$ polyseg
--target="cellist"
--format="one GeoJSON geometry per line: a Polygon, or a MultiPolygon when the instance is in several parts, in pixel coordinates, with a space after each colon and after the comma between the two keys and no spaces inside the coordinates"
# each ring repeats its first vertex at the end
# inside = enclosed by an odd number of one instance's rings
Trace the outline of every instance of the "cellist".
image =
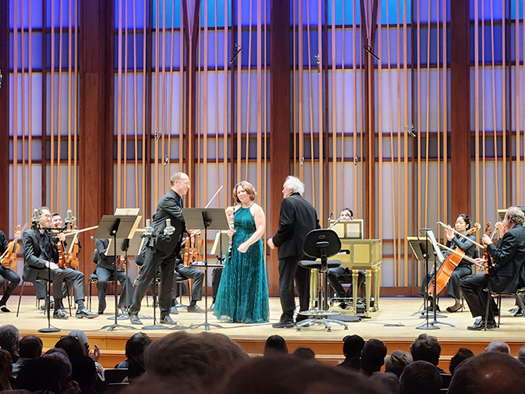
{"type": "MultiPolygon", "coordinates": [[[[20,276],[10,268],[0,264],[0,287],[6,279],[9,282],[1,299],[0,300],[0,312],[10,312],[6,305],[9,298],[12,293],[20,281],[20,276]]],[[[8,242],[3,231],[0,230],[0,256],[4,255],[7,250],[8,246],[8,242]]],[[[19,230],[15,235],[15,239],[19,239],[21,234],[19,230]]],[[[16,244],[15,246],[15,254],[16,252],[16,244]]]]}
{"type": "MultiPolygon", "coordinates": [[[[451,313],[456,312],[461,309],[461,298],[460,285],[462,278],[472,274],[471,263],[462,258],[452,273],[447,283],[447,294],[455,299],[455,303],[451,306],[447,307],[446,310],[451,313]]],[[[464,252],[467,257],[475,258],[478,257],[478,252],[474,243],[475,239],[475,235],[473,234],[462,237],[458,235],[448,226],[445,229],[447,242],[446,246],[451,249],[459,248],[464,252]]],[[[471,228],[471,219],[466,213],[460,213],[457,217],[454,226],[454,230],[462,234],[466,234],[471,228]]],[[[435,298],[429,297],[431,308],[433,302],[436,302],[435,298]]],[[[432,282],[429,282],[429,290],[432,286],[432,282]]],[[[427,280],[434,277],[433,273],[427,280]]],[[[423,282],[422,291],[425,288],[423,282]]],[[[443,254],[447,255],[447,251],[443,254]]],[[[436,310],[439,310],[438,305],[436,310]]]]}

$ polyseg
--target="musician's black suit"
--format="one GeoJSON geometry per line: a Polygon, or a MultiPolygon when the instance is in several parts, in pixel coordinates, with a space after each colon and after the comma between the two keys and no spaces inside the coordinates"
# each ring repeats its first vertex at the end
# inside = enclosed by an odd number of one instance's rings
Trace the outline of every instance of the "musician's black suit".
{"type": "Polygon", "coordinates": [[[295,308],[294,291],[294,277],[297,283],[300,301],[300,311],[308,310],[309,306],[309,289],[310,271],[297,266],[298,261],[304,257],[303,248],[304,240],[307,233],[314,229],[319,228],[319,222],[315,208],[298,193],[294,193],[281,201],[279,225],[278,231],[272,238],[274,245],[278,247],[279,263],[279,275],[280,297],[282,309],[281,322],[292,322],[295,308]]]}
{"type": "MultiPolygon", "coordinates": [[[[492,244],[488,246],[488,251],[495,265],[493,271],[489,274],[479,274],[470,276],[462,280],[461,287],[465,298],[468,304],[473,317],[484,316],[487,303],[487,293],[482,290],[486,288],[498,293],[512,293],[521,285],[520,280],[525,261],[525,227],[521,225],[516,225],[506,233],[498,244],[492,244]]],[[[493,323],[496,306],[491,298],[488,317],[488,323],[493,323]]]]}
{"type": "Polygon", "coordinates": [[[182,215],[183,201],[181,196],[176,193],[172,188],[159,201],[153,220],[152,226],[154,230],[153,236],[146,239],[144,255],[144,263],[138,278],[132,304],[130,308],[130,314],[137,315],[140,309],[142,299],[160,267],[161,274],[160,293],[159,302],[161,314],[168,314],[171,306],[173,280],[176,260],[180,258],[180,253],[182,237],[185,230],[185,223],[182,215]],[[171,219],[171,225],[175,227],[175,231],[170,237],[163,234],[166,224],[166,219],[171,219]]]}

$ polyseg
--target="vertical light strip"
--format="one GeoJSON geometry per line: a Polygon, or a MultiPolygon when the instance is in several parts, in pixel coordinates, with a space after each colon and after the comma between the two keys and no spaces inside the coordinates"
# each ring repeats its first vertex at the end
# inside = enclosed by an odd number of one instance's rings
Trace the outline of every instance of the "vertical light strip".
{"type": "MultiPolygon", "coordinates": [[[[121,138],[122,128],[122,109],[123,105],[122,88],[122,58],[123,36],[122,31],[123,27],[122,12],[123,7],[122,2],[127,0],[117,0],[118,15],[117,34],[117,89],[116,93],[117,113],[117,164],[116,172],[117,178],[117,195],[115,203],[115,207],[121,207],[122,198],[121,185],[122,187],[121,168],[121,156],[122,142],[121,138]]],[[[113,166],[111,166],[111,170],[114,171],[113,166]]],[[[112,139],[114,139],[114,131],[112,139]]]]}
{"type": "Polygon", "coordinates": [[[73,41],[72,24],[73,26],[72,18],[73,6],[72,2],[68,0],[68,64],[67,79],[68,77],[67,86],[67,202],[66,204],[68,209],[72,209],[72,168],[72,91],[72,81],[73,77],[72,72],[73,60],[73,41]]]}
{"type": "MultiPolygon", "coordinates": [[[[136,2],[132,1],[132,23],[133,25],[132,30],[133,52],[133,124],[134,146],[134,172],[135,194],[136,207],[142,207],[141,211],[144,216],[144,207],[142,203],[144,196],[141,202],[139,191],[138,158],[138,106],[137,81],[138,77],[137,70],[137,31],[136,6],[136,2]]],[[[141,89],[145,90],[145,85],[143,85],[141,89]]],[[[145,44],[145,38],[144,36],[143,45],[145,44]]]]}
{"type": "MultiPolygon", "coordinates": [[[[359,202],[359,195],[358,191],[362,189],[359,184],[359,178],[361,166],[359,160],[357,147],[358,133],[358,123],[357,119],[358,117],[357,98],[359,96],[357,89],[357,83],[358,77],[362,72],[361,68],[357,66],[358,60],[356,51],[357,41],[357,1],[353,1],[352,18],[352,64],[353,86],[353,120],[352,143],[353,171],[353,197],[355,214],[359,217],[363,217],[363,211],[359,202]]],[[[361,85],[361,90],[364,88],[361,85]]]]}
{"type": "Polygon", "coordinates": [[[314,93],[313,89],[311,59],[311,47],[310,40],[311,42],[310,33],[310,7],[308,1],[305,5],[306,10],[307,28],[307,50],[308,56],[307,60],[308,64],[308,84],[309,92],[308,96],[309,110],[309,123],[310,145],[310,151],[311,159],[310,157],[312,180],[311,178],[312,186],[312,202],[314,207],[318,209],[318,202],[316,196],[315,166],[314,147],[314,133],[313,110],[314,112],[313,103],[313,99],[314,93]]]}
{"type": "Polygon", "coordinates": [[[54,88],[55,68],[55,38],[54,15],[54,0],[51,0],[51,30],[50,36],[51,42],[51,46],[50,79],[50,95],[49,93],[50,101],[49,109],[50,129],[50,145],[51,143],[50,152],[51,156],[50,169],[50,200],[49,204],[52,209],[56,206],[55,197],[55,141],[54,136],[55,132],[54,125],[55,127],[54,116],[54,96],[55,92],[54,88]]]}
{"type": "MultiPolygon", "coordinates": [[[[435,24],[436,28],[436,87],[437,109],[437,114],[436,118],[437,124],[437,143],[436,172],[436,189],[434,193],[438,195],[442,195],[441,190],[441,171],[440,173],[441,165],[441,142],[442,144],[441,136],[442,132],[441,127],[442,104],[446,103],[445,98],[442,99],[441,91],[440,90],[441,81],[440,49],[440,11],[440,7],[437,7],[436,12],[436,20],[435,24]]],[[[437,208],[436,217],[442,220],[441,207],[442,209],[442,199],[437,199],[437,208]]],[[[429,70],[429,76],[431,75],[430,68],[429,70]]]]}
{"type": "Polygon", "coordinates": [[[407,287],[409,278],[408,275],[409,268],[408,263],[408,246],[407,237],[409,234],[409,196],[409,156],[408,135],[409,113],[408,115],[409,97],[410,93],[409,92],[408,80],[409,76],[408,59],[408,17],[407,2],[404,2],[403,8],[404,12],[403,25],[404,38],[403,43],[404,70],[403,74],[404,86],[403,114],[404,144],[404,230],[402,242],[403,243],[404,277],[403,285],[407,287]]]}
{"type": "Polygon", "coordinates": [[[28,73],[29,77],[28,82],[28,154],[28,175],[27,179],[29,192],[27,198],[27,211],[23,213],[23,217],[22,222],[26,222],[31,216],[33,201],[32,202],[33,190],[33,180],[32,173],[33,175],[32,153],[32,120],[33,110],[32,101],[33,65],[32,58],[33,54],[32,47],[32,3],[30,0],[28,3],[28,73]]]}
{"type": "Polygon", "coordinates": [[[425,155],[425,187],[424,185],[425,194],[424,227],[427,228],[429,219],[428,215],[429,193],[429,151],[430,129],[430,102],[429,98],[430,92],[430,71],[431,27],[431,4],[430,0],[429,0],[427,5],[428,9],[427,18],[427,47],[426,60],[427,82],[426,86],[427,90],[426,115],[426,126],[425,124],[426,132],[425,155]]]}
{"type": "Polygon", "coordinates": [[[12,224],[16,227],[18,220],[18,203],[19,199],[18,172],[18,138],[19,98],[18,93],[19,75],[18,71],[19,65],[19,30],[19,19],[18,12],[20,12],[20,7],[13,7],[13,99],[12,122],[13,144],[13,166],[12,170],[13,188],[14,192],[12,198],[13,209],[12,212],[12,224]]]}
{"type": "MultiPolygon", "coordinates": [[[[264,27],[263,60],[263,76],[264,74],[263,83],[263,131],[264,135],[263,142],[263,185],[264,189],[263,200],[263,208],[266,213],[268,210],[268,187],[269,189],[268,180],[268,154],[267,150],[268,142],[268,72],[267,67],[268,61],[267,45],[268,41],[268,16],[267,14],[268,8],[265,4],[263,14],[264,27]]],[[[266,245],[264,242],[265,252],[266,250],[266,245]]]]}
{"type": "MultiPolygon", "coordinates": [[[[27,196],[26,183],[27,179],[26,172],[27,168],[25,151],[26,147],[25,135],[26,129],[25,124],[27,112],[26,109],[26,87],[25,50],[25,42],[24,42],[26,34],[24,30],[24,8],[21,7],[20,18],[21,33],[20,38],[20,46],[21,50],[20,55],[20,60],[21,76],[20,81],[21,87],[20,91],[21,91],[20,97],[21,101],[21,120],[20,124],[21,136],[21,175],[22,179],[21,186],[21,203],[22,207],[21,212],[22,213],[21,218],[19,215],[19,220],[24,220],[26,209],[26,194],[27,196]]],[[[16,226],[19,223],[12,223],[16,226]]]]}
{"type": "MultiPolygon", "coordinates": [[[[382,118],[382,112],[383,108],[381,99],[382,97],[383,67],[381,54],[383,45],[382,38],[383,29],[382,22],[382,1],[378,1],[378,7],[377,12],[378,16],[377,39],[377,52],[379,55],[379,59],[377,62],[377,71],[373,71],[377,76],[377,96],[375,105],[376,111],[378,142],[378,163],[377,192],[378,226],[378,233],[379,237],[382,237],[383,226],[382,219],[383,202],[381,197],[383,192],[382,176],[383,164],[383,130],[384,126],[382,118]]],[[[394,264],[394,272],[396,272],[396,264],[394,264]]],[[[388,28],[386,28],[387,35],[389,33],[388,28]]]]}
{"type": "MultiPolygon", "coordinates": [[[[242,133],[242,105],[241,107],[242,80],[241,75],[242,55],[240,52],[238,60],[236,58],[237,68],[236,100],[236,131],[237,155],[236,178],[235,183],[238,183],[241,179],[242,175],[241,170],[241,145],[242,141],[241,137],[242,133]]],[[[237,45],[242,47],[242,0],[237,0],[237,20],[237,45]]]]}
{"type": "Polygon", "coordinates": [[[59,28],[58,71],[57,106],[57,171],[56,175],[57,179],[56,186],[57,184],[56,195],[56,204],[55,208],[57,212],[60,212],[62,192],[61,187],[61,145],[62,123],[62,102],[61,98],[62,94],[62,40],[63,33],[62,14],[62,0],[59,0],[59,11],[58,18],[59,28]]]}
{"type": "MultiPolygon", "coordinates": [[[[494,26],[494,5],[493,0],[490,0],[490,14],[491,36],[491,90],[492,112],[493,134],[494,162],[494,171],[495,185],[494,189],[495,201],[495,207],[496,211],[500,207],[499,198],[500,189],[499,186],[499,164],[498,160],[497,137],[498,128],[497,125],[497,113],[496,102],[497,98],[496,93],[496,82],[495,49],[494,26]]],[[[492,210],[490,215],[492,217],[492,210]]],[[[505,154],[503,151],[503,157],[505,154]]]]}
{"type": "Polygon", "coordinates": [[[324,122],[323,99],[323,53],[324,49],[322,44],[323,42],[322,34],[323,30],[322,23],[323,25],[322,16],[322,5],[321,0],[318,0],[317,13],[317,25],[318,55],[318,93],[318,113],[319,137],[318,141],[319,155],[319,204],[318,208],[322,218],[322,223],[324,220],[323,214],[324,208],[324,122]]]}
{"type": "Polygon", "coordinates": [[[447,48],[447,2],[446,0],[442,2],[442,42],[443,48],[442,52],[443,72],[442,82],[443,98],[443,194],[444,198],[443,199],[444,223],[448,223],[448,104],[449,100],[448,93],[448,76],[447,69],[448,71],[447,48]]]}
{"type": "Polygon", "coordinates": [[[129,127],[128,93],[129,76],[128,69],[128,42],[129,38],[128,29],[129,25],[128,16],[128,1],[125,0],[123,6],[123,12],[124,16],[123,25],[123,43],[124,47],[123,54],[123,105],[122,118],[123,116],[122,125],[123,129],[122,134],[123,144],[123,152],[122,156],[123,164],[121,167],[122,175],[122,207],[128,207],[128,191],[127,160],[127,138],[129,127]]]}
{"type": "Polygon", "coordinates": [[[203,172],[202,193],[202,200],[204,206],[208,203],[208,165],[207,161],[208,157],[208,102],[208,80],[209,76],[208,67],[208,36],[209,32],[208,25],[208,0],[204,0],[204,38],[203,57],[204,73],[202,81],[202,99],[203,101],[202,114],[203,152],[203,167],[202,174],[203,172]]]}
{"type": "MultiPolygon", "coordinates": [[[[516,121],[515,125],[516,141],[516,187],[516,203],[521,203],[522,199],[522,162],[521,158],[522,152],[521,146],[522,142],[521,127],[521,123],[523,107],[522,97],[522,92],[520,88],[520,81],[522,77],[520,70],[520,64],[521,54],[524,58],[521,60],[525,62],[525,47],[523,55],[520,53],[519,36],[520,35],[516,34],[515,41],[515,75],[514,89],[516,93],[515,105],[516,121]]],[[[520,20],[519,16],[520,12],[519,2],[515,2],[516,9],[515,26],[515,31],[519,33],[520,27],[520,20]]],[[[524,41],[525,46],[525,37],[523,37],[524,41]]],[[[524,16],[524,24],[525,22],[525,14],[524,16]]],[[[525,141],[525,134],[523,139],[525,141]]]]}
{"type": "Polygon", "coordinates": [[[503,169],[502,170],[502,185],[503,189],[502,196],[502,203],[501,207],[507,207],[508,202],[507,195],[507,144],[506,140],[507,132],[507,96],[506,76],[507,72],[506,57],[506,22],[507,16],[505,10],[505,2],[501,0],[502,22],[502,37],[501,41],[502,55],[502,80],[501,87],[502,91],[501,95],[502,105],[502,162],[503,169]]]}
{"type": "Polygon", "coordinates": [[[245,151],[245,175],[244,179],[248,179],[250,145],[251,127],[251,84],[252,64],[251,60],[252,56],[252,22],[252,6],[253,2],[252,0],[248,0],[249,4],[248,34],[248,60],[247,75],[246,114],[246,128],[245,151]]]}
{"type": "Polygon", "coordinates": [[[74,73],[75,79],[73,125],[74,130],[73,139],[73,164],[74,168],[73,175],[73,211],[78,213],[78,191],[79,187],[78,182],[78,143],[79,101],[79,92],[78,88],[79,84],[79,68],[78,64],[79,40],[79,26],[78,5],[80,0],[72,0],[74,7],[74,26],[75,24],[74,33],[74,73]]]}
{"type": "MultiPolygon", "coordinates": [[[[224,0],[224,16],[225,20],[223,52],[223,62],[224,66],[223,75],[224,80],[223,83],[223,92],[224,96],[223,101],[223,109],[224,113],[223,118],[223,151],[222,155],[223,175],[223,181],[225,186],[223,191],[224,199],[224,206],[230,205],[229,199],[230,193],[230,189],[228,181],[228,168],[229,164],[228,145],[229,142],[228,137],[231,132],[231,127],[229,127],[228,104],[230,100],[229,88],[230,84],[228,83],[229,77],[229,65],[228,52],[229,42],[228,38],[229,30],[229,4],[230,0],[224,0]]],[[[232,91],[230,95],[234,95],[232,91]]],[[[232,151],[230,155],[234,155],[232,151]]]]}
{"type": "Polygon", "coordinates": [[[481,128],[482,150],[482,175],[481,179],[482,183],[482,194],[481,219],[484,223],[487,212],[487,184],[486,179],[487,175],[486,152],[486,113],[485,108],[486,104],[485,97],[486,86],[485,77],[486,72],[485,59],[485,6],[483,2],[481,5],[481,79],[481,113],[480,111],[481,119],[481,128]]]}
{"type": "Polygon", "coordinates": [[[262,23],[261,19],[262,15],[261,0],[257,0],[257,37],[256,35],[257,43],[257,116],[256,120],[257,124],[256,149],[256,156],[257,160],[256,165],[256,189],[259,193],[263,192],[262,185],[263,187],[262,178],[262,164],[261,160],[262,152],[262,120],[261,113],[263,108],[262,103],[263,96],[262,95],[262,23]]]}
{"type": "Polygon", "coordinates": [[[304,41],[303,32],[304,28],[303,5],[303,0],[297,0],[298,4],[298,56],[297,56],[299,76],[298,75],[299,83],[298,100],[296,104],[298,108],[298,144],[299,156],[298,160],[299,170],[299,178],[304,181],[304,118],[304,80],[304,41]]]}
{"type": "MultiPolygon", "coordinates": [[[[421,21],[421,6],[420,2],[416,2],[416,38],[417,36],[416,51],[417,55],[416,62],[416,74],[417,94],[416,99],[417,121],[417,167],[416,171],[417,185],[417,219],[416,221],[417,229],[421,229],[422,219],[422,183],[421,179],[422,167],[421,146],[422,134],[422,128],[421,81],[421,21]]],[[[420,277],[420,267],[416,264],[417,280],[419,283],[420,277]]]]}
{"type": "Polygon", "coordinates": [[[479,201],[480,189],[479,179],[480,175],[479,150],[479,21],[478,0],[474,0],[474,118],[475,140],[475,170],[474,174],[475,182],[475,216],[477,220],[481,220],[480,213],[480,205],[479,201]]]}
{"type": "MultiPolygon", "coordinates": [[[[195,114],[196,112],[195,121],[195,128],[196,154],[194,160],[196,162],[195,167],[196,173],[194,175],[200,177],[202,167],[201,160],[201,151],[202,153],[201,145],[202,123],[201,117],[203,116],[202,96],[202,82],[203,77],[202,56],[201,54],[203,45],[202,40],[202,36],[200,32],[201,27],[199,22],[199,34],[201,39],[197,41],[196,67],[195,78],[195,114]]],[[[201,206],[202,196],[202,182],[195,182],[195,191],[194,191],[196,206],[201,206]]],[[[195,34],[196,28],[198,26],[193,26],[193,34],[195,34]]]]}
{"type": "Polygon", "coordinates": [[[147,200],[146,193],[151,194],[151,188],[147,189],[147,178],[146,171],[148,167],[146,149],[146,147],[151,136],[147,135],[146,126],[146,119],[147,115],[146,104],[146,91],[148,83],[147,78],[147,62],[146,58],[147,54],[146,52],[148,39],[147,41],[148,32],[147,29],[148,23],[147,16],[148,12],[148,8],[147,4],[144,4],[143,17],[143,29],[142,62],[142,90],[141,88],[142,96],[142,125],[141,129],[142,141],[142,198],[143,210],[144,216],[151,208],[151,206],[147,207],[146,204],[147,200]]]}
{"type": "MultiPolygon", "coordinates": [[[[165,182],[169,179],[172,173],[172,143],[171,138],[174,134],[175,128],[173,116],[174,112],[174,91],[182,92],[182,84],[179,84],[178,90],[175,89],[175,82],[174,63],[175,59],[174,54],[175,48],[174,44],[175,38],[175,10],[174,12],[175,4],[172,3],[171,8],[171,23],[169,31],[170,41],[170,50],[169,71],[168,78],[171,82],[171,88],[169,93],[167,117],[168,115],[168,139],[167,143],[168,145],[167,152],[168,162],[166,166],[166,172],[167,174],[165,182]]],[[[178,114],[182,117],[182,112],[178,114]]],[[[183,95],[180,92],[179,97],[183,95]]],[[[167,87],[170,84],[166,83],[167,87]]]]}
{"type": "Polygon", "coordinates": [[[160,72],[159,68],[160,62],[159,56],[160,26],[160,0],[155,0],[156,10],[154,22],[155,24],[155,40],[154,55],[153,55],[155,63],[155,75],[154,79],[155,93],[153,96],[153,106],[152,110],[154,111],[155,115],[152,120],[153,125],[154,143],[154,160],[153,183],[153,201],[158,201],[159,191],[159,142],[160,136],[159,125],[160,107],[159,109],[160,93],[160,72]]]}
{"type": "MultiPolygon", "coordinates": [[[[224,185],[224,180],[221,184],[221,170],[219,165],[220,143],[219,130],[220,132],[220,120],[219,91],[219,59],[218,48],[219,42],[218,9],[217,0],[214,0],[213,5],[214,9],[213,38],[213,47],[214,51],[213,56],[213,62],[214,66],[213,71],[213,77],[215,81],[214,86],[215,88],[213,94],[215,101],[213,106],[214,110],[214,115],[215,138],[214,142],[215,152],[214,151],[215,161],[214,172],[219,185],[224,185]]],[[[222,195],[217,196],[216,206],[221,207],[227,207],[222,202],[222,195]]],[[[224,18],[227,18],[227,14],[225,14],[224,18]]]]}
{"type": "Polygon", "coordinates": [[[297,47],[298,43],[298,17],[297,0],[291,0],[292,18],[292,85],[293,89],[292,94],[292,115],[293,119],[292,128],[292,144],[293,156],[292,173],[296,174],[298,170],[298,113],[297,109],[298,105],[298,58],[300,58],[297,47]]]}
{"type": "MultiPolygon", "coordinates": [[[[525,88],[525,84],[520,82],[525,80],[525,5],[521,1],[522,22],[523,24],[521,29],[522,35],[521,39],[522,43],[521,62],[521,79],[517,80],[517,90],[522,93],[525,88]]],[[[523,108],[523,101],[517,111],[520,115],[522,121],[521,128],[523,132],[523,137],[525,142],[525,115],[522,114],[523,108]]],[[[519,178],[516,186],[518,190],[522,190],[522,180],[523,179],[519,178]]],[[[518,203],[523,204],[523,197],[520,196],[520,199],[517,200],[518,203]]],[[[516,67],[518,68],[520,63],[517,61],[516,67]]],[[[517,28],[516,31],[520,31],[517,28]]],[[[519,11],[516,12],[519,14],[519,11]]]]}
{"type": "MultiPolygon", "coordinates": [[[[338,212],[337,199],[337,160],[337,128],[336,105],[336,89],[337,89],[335,77],[336,73],[336,57],[335,53],[336,41],[335,18],[336,18],[335,9],[335,0],[331,0],[331,5],[331,68],[331,114],[332,120],[331,124],[332,130],[332,152],[331,156],[332,168],[332,188],[331,192],[332,198],[332,203],[328,202],[330,209],[328,210],[338,212]]],[[[342,72],[344,75],[344,65],[343,63],[342,72]]],[[[328,159],[330,162],[330,157],[328,159]]]]}

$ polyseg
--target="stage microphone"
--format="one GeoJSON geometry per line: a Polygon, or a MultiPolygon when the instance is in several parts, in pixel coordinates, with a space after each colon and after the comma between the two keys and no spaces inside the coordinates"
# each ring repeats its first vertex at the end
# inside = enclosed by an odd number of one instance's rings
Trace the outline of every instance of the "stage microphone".
{"type": "Polygon", "coordinates": [[[380,59],[374,52],[372,47],[367,45],[365,45],[364,48],[365,52],[366,52],[379,61],[380,59]]]}
{"type": "Polygon", "coordinates": [[[230,65],[232,65],[237,58],[240,53],[241,53],[242,49],[242,48],[240,45],[236,44],[234,44],[233,49],[233,53],[231,58],[229,62],[230,65]]]}
{"type": "Polygon", "coordinates": [[[72,215],[72,211],[71,209],[67,209],[66,212],[66,217],[64,221],[65,224],[69,224],[75,222],[77,218],[72,215]]]}
{"type": "Polygon", "coordinates": [[[153,233],[153,227],[151,227],[151,221],[150,219],[146,219],[146,226],[145,226],[143,235],[144,237],[148,237],[152,235],[153,233]]]}
{"type": "Polygon", "coordinates": [[[38,209],[34,209],[33,211],[32,218],[32,223],[34,224],[38,223],[40,218],[39,211],[38,209]]]}
{"type": "Polygon", "coordinates": [[[415,127],[412,124],[408,129],[408,133],[411,137],[416,138],[417,138],[417,135],[415,127]]]}

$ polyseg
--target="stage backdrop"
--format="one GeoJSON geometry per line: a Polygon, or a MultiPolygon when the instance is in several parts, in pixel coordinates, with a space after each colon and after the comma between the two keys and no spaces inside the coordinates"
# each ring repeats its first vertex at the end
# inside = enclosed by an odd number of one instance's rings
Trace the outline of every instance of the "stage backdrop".
{"type": "MultiPolygon", "coordinates": [[[[452,223],[461,208],[482,224],[496,219],[496,210],[514,204],[525,205],[524,143],[525,137],[525,5],[519,0],[290,0],[284,7],[289,13],[286,26],[272,18],[272,0],[5,0],[0,2],[0,67],[4,75],[0,96],[1,173],[5,188],[0,201],[4,230],[12,236],[15,225],[29,223],[33,207],[46,205],[63,214],[69,207],[84,225],[98,222],[84,202],[103,190],[85,188],[93,180],[80,178],[81,169],[89,167],[106,190],[99,213],[110,213],[114,207],[140,207],[143,216],[151,217],[158,199],[168,187],[169,174],[184,169],[193,180],[187,206],[204,206],[219,186],[225,186],[211,207],[231,206],[231,190],[235,183],[244,178],[256,185],[258,202],[275,217],[279,209],[270,203],[284,181],[271,175],[286,167],[306,183],[306,198],[314,203],[324,224],[346,206],[365,219],[367,237],[383,239],[383,287],[414,288],[422,274],[410,255],[405,238],[428,226],[443,235],[435,220],[452,223]],[[271,89],[278,89],[280,80],[290,88],[290,107],[284,115],[289,128],[271,129],[272,110],[283,114],[282,108],[271,108],[271,89]],[[289,155],[270,156],[271,139],[281,139],[290,139],[289,155]],[[289,73],[285,79],[271,71],[279,59],[289,59],[289,73]],[[91,63],[100,61],[101,85],[91,86],[91,63]],[[290,32],[272,40],[271,28],[290,32]],[[86,99],[85,91],[94,93],[101,101],[86,99]],[[89,122],[103,119],[95,129],[89,122]]],[[[87,260],[94,241],[84,236],[84,271],[94,268],[87,260]]],[[[276,288],[275,261],[268,260],[273,292],[276,288]]],[[[267,234],[276,230],[274,217],[267,234]]]]}

